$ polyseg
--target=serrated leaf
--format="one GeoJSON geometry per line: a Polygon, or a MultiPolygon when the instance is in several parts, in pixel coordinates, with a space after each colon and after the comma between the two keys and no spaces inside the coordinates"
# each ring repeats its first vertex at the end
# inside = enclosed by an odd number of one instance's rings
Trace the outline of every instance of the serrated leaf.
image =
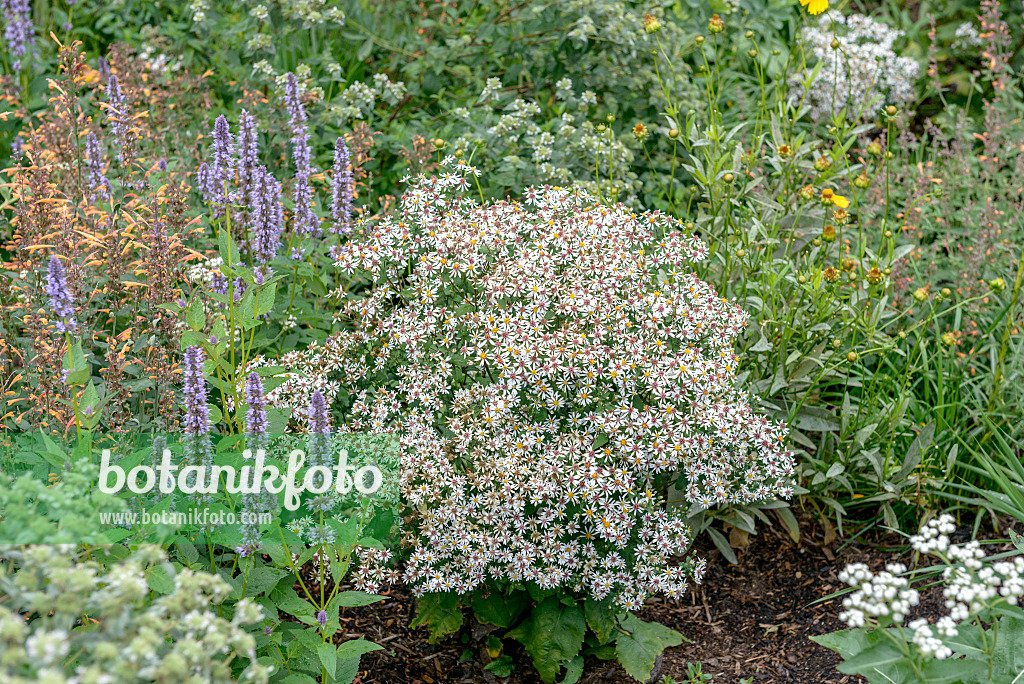
{"type": "Polygon", "coordinates": [[[370,594],[365,592],[351,590],[353,591],[343,591],[338,594],[332,604],[342,607],[353,607],[369,605],[384,600],[385,596],[370,594]]]}
{"type": "Polygon", "coordinates": [[[329,676],[331,680],[336,678],[338,658],[337,651],[332,643],[322,643],[317,647],[316,652],[320,662],[329,676]]]}
{"type": "Polygon", "coordinates": [[[522,592],[515,591],[510,595],[506,595],[502,592],[493,588],[488,592],[484,589],[479,589],[473,593],[471,604],[475,615],[478,621],[505,629],[511,628],[515,621],[527,606],[528,600],[522,592]]]}
{"type": "Polygon", "coordinates": [[[607,599],[599,601],[592,598],[587,598],[584,605],[585,609],[585,616],[587,624],[596,635],[600,644],[607,644],[611,640],[616,623],[618,610],[614,606],[611,601],[607,599]]]}
{"type": "Polygon", "coordinates": [[[352,639],[339,645],[337,649],[337,658],[342,659],[357,658],[366,653],[383,649],[383,647],[373,642],[362,639],[352,639]]]}

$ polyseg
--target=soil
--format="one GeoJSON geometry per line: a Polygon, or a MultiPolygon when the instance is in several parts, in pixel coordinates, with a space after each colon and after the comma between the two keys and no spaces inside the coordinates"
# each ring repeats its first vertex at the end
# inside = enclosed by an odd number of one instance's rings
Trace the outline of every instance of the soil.
{"type": "MultiPolygon", "coordinates": [[[[784,533],[769,529],[752,538],[749,546],[738,553],[739,564],[732,565],[713,548],[699,548],[699,554],[709,560],[704,583],[682,600],[651,599],[639,617],[660,622],[684,634],[684,644],[666,651],[656,681],[668,674],[681,684],[687,681],[688,664],[699,663],[716,684],[806,682],[838,684],[863,680],[837,672],[840,656],[810,641],[808,637],[845,628],[837,617],[842,599],[818,600],[845,587],[836,576],[848,562],[862,562],[877,570],[908,552],[898,537],[872,539],[870,547],[862,537],[853,543],[830,539],[827,544],[821,529],[808,533],[809,520],[799,543],[793,543],[784,533]]],[[[408,629],[414,601],[404,588],[395,587],[386,601],[366,607],[346,610],[343,623],[347,638],[362,636],[384,646],[385,650],[363,655],[357,684],[540,684],[527,656],[510,640],[504,641],[506,652],[516,660],[515,672],[505,680],[481,669],[488,656],[466,629],[434,645],[428,643],[426,629],[408,629]]],[[[588,658],[581,684],[635,683],[616,663],[588,658]]],[[[922,592],[922,604],[915,616],[941,614],[941,598],[934,589],[922,592]]]]}

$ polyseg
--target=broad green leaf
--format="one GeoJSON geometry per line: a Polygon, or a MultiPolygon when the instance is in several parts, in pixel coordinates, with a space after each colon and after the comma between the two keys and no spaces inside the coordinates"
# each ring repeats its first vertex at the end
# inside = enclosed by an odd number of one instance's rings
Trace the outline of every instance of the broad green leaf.
{"type": "Polygon", "coordinates": [[[627,634],[621,634],[616,638],[615,645],[618,660],[629,675],[644,683],[650,678],[658,656],[667,648],[682,643],[682,637],[678,632],[658,623],[646,622],[629,613],[620,623],[627,634]]]}
{"type": "Polygon", "coordinates": [[[369,605],[384,600],[385,596],[375,595],[360,591],[351,590],[339,592],[332,604],[341,607],[352,607],[369,605]]]}
{"type": "Polygon", "coordinates": [[[617,618],[618,611],[614,606],[611,601],[607,599],[600,601],[588,597],[585,602],[585,615],[587,624],[596,635],[600,644],[606,644],[611,641],[617,618]]]}
{"type": "Polygon", "coordinates": [[[582,647],[585,630],[585,623],[583,611],[577,604],[567,606],[556,597],[552,596],[546,599],[534,608],[531,614],[515,629],[506,635],[520,642],[530,655],[543,682],[554,682],[562,667],[578,655],[582,647]]]}
{"type": "Polygon", "coordinates": [[[483,588],[474,592],[472,596],[472,608],[478,621],[505,629],[511,628],[528,603],[527,597],[520,591],[513,591],[512,595],[507,595],[496,589],[483,588]]]}
{"type": "Polygon", "coordinates": [[[457,593],[428,593],[417,601],[415,614],[410,624],[411,628],[426,626],[430,632],[430,642],[435,643],[438,637],[457,631],[463,625],[463,616],[460,606],[460,597],[457,593]]]}

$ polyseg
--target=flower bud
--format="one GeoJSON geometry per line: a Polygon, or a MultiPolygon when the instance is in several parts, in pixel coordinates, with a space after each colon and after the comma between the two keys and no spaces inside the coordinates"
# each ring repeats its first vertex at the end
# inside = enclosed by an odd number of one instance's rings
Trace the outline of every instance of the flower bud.
{"type": "Polygon", "coordinates": [[[608,114],[606,118],[607,122],[611,123],[615,121],[615,116],[612,114],[608,114]]]}
{"type": "Polygon", "coordinates": [[[606,131],[606,127],[604,124],[601,124],[597,125],[596,130],[598,133],[602,133],[606,131]]]}
{"type": "Polygon", "coordinates": [[[730,184],[735,180],[735,177],[733,173],[727,173],[722,176],[722,179],[725,183],[730,184]]]}
{"type": "Polygon", "coordinates": [[[644,22],[645,31],[649,34],[657,33],[662,28],[659,19],[649,14],[646,14],[644,22]]]}
{"type": "Polygon", "coordinates": [[[945,298],[949,298],[952,293],[949,287],[945,288],[942,288],[940,292],[943,297],[945,298]]]}
{"type": "Polygon", "coordinates": [[[699,45],[703,44],[705,40],[704,36],[700,35],[699,35],[695,38],[695,42],[699,45]]]}
{"type": "Polygon", "coordinates": [[[823,273],[824,280],[829,283],[834,283],[838,281],[840,276],[839,270],[835,268],[830,266],[825,269],[823,273]]]}
{"type": "Polygon", "coordinates": [[[858,358],[858,354],[853,351],[848,352],[846,359],[847,358],[848,362],[852,363],[856,362],[858,358]]]}
{"type": "Polygon", "coordinates": [[[670,138],[671,139],[675,139],[679,136],[679,132],[677,128],[673,128],[669,130],[668,134],[670,138]]]}
{"type": "Polygon", "coordinates": [[[917,302],[922,303],[927,299],[929,295],[928,290],[924,287],[918,287],[913,293],[913,297],[917,302]]]}
{"type": "Polygon", "coordinates": [[[835,226],[828,224],[823,228],[822,235],[822,239],[826,242],[831,243],[835,241],[837,237],[837,232],[835,226]]]}
{"type": "Polygon", "coordinates": [[[723,32],[725,27],[724,22],[717,13],[709,20],[708,31],[713,34],[717,34],[723,32]]]}
{"type": "Polygon", "coordinates": [[[443,149],[446,144],[444,140],[440,138],[433,139],[434,148],[439,151],[443,149]]]}
{"type": "Polygon", "coordinates": [[[815,194],[814,189],[812,185],[807,185],[802,188],[799,192],[800,196],[803,200],[808,201],[812,199],[815,194]]]}
{"type": "Polygon", "coordinates": [[[837,50],[839,49],[841,45],[840,41],[836,38],[833,38],[833,39],[830,44],[830,46],[833,50],[837,50]]]}
{"type": "Polygon", "coordinates": [[[737,258],[738,258],[742,259],[745,255],[746,253],[744,249],[737,249],[735,253],[737,258]]]}
{"type": "Polygon", "coordinates": [[[863,172],[854,179],[853,184],[856,187],[860,189],[865,189],[869,187],[871,183],[870,178],[863,172]]]}
{"type": "Polygon", "coordinates": [[[898,112],[897,108],[892,105],[888,105],[885,110],[886,115],[890,117],[895,117],[898,112]]]}
{"type": "Polygon", "coordinates": [[[748,52],[748,56],[751,58],[756,58],[758,53],[756,49],[751,48],[748,52]]]}
{"type": "Polygon", "coordinates": [[[956,344],[956,335],[952,332],[945,332],[941,337],[941,341],[947,346],[951,347],[956,344]]]}
{"type": "Polygon", "coordinates": [[[807,276],[800,274],[797,278],[797,282],[800,284],[806,284],[807,280],[807,276]]]}
{"type": "Polygon", "coordinates": [[[816,171],[822,172],[826,171],[830,167],[832,163],[830,158],[822,156],[817,158],[814,162],[814,167],[816,171]]]}
{"type": "Polygon", "coordinates": [[[879,156],[882,152],[881,145],[877,142],[871,142],[866,149],[869,154],[873,156],[879,156]]]}
{"type": "Polygon", "coordinates": [[[636,140],[641,141],[645,140],[648,136],[650,130],[642,123],[637,123],[632,130],[634,136],[636,140]]]}
{"type": "Polygon", "coordinates": [[[842,345],[842,344],[841,340],[837,339],[833,339],[831,343],[832,347],[835,349],[839,349],[842,345]]]}
{"type": "Polygon", "coordinates": [[[1005,280],[1001,277],[998,277],[988,282],[989,286],[994,292],[998,293],[1004,290],[1006,286],[1005,280]]]}
{"type": "Polygon", "coordinates": [[[866,276],[869,283],[875,285],[879,284],[883,279],[883,274],[881,270],[876,267],[873,267],[867,271],[866,276]]]}

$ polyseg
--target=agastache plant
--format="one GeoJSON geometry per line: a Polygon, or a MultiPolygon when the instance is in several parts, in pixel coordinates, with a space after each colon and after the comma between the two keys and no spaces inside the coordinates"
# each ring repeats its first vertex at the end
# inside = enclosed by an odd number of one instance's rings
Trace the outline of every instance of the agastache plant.
{"type": "Polygon", "coordinates": [[[32,8],[29,0],[0,0],[0,6],[3,10],[5,27],[4,34],[12,64],[12,70],[17,72],[23,69],[22,58],[27,54],[27,50],[35,44],[35,27],[32,20],[32,8]]]}
{"type": "Polygon", "coordinates": [[[336,141],[335,146],[332,182],[332,222],[331,231],[337,234],[348,233],[350,229],[352,201],[354,186],[354,181],[351,169],[351,157],[349,149],[343,137],[339,136],[336,141]]]}
{"type": "Polygon", "coordinates": [[[223,114],[216,119],[212,136],[213,141],[209,183],[217,202],[225,206],[230,205],[230,195],[229,186],[234,181],[235,165],[235,145],[228,121],[223,114]]]}
{"type": "Polygon", "coordinates": [[[240,200],[244,201],[249,195],[249,189],[259,165],[258,156],[258,140],[257,135],[258,131],[255,117],[244,109],[240,112],[239,119],[237,176],[240,200]]]}
{"type": "Polygon", "coordinates": [[[91,197],[93,201],[98,198],[104,200],[109,199],[113,192],[112,185],[103,172],[103,161],[104,157],[97,136],[91,131],[86,138],[86,154],[88,162],[89,178],[89,185],[93,193],[91,197]]]}
{"type": "Polygon", "coordinates": [[[119,82],[116,75],[111,73],[108,79],[106,91],[107,118],[116,142],[122,149],[121,157],[123,163],[127,163],[126,152],[129,142],[129,133],[130,129],[128,104],[122,93],[119,82]]]}
{"type": "Polygon", "coordinates": [[[526,190],[525,201],[481,205],[463,195],[475,170],[451,157],[438,177],[417,179],[401,199],[401,215],[383,219],[340,248],[337,265],[348,274],[363,273],[376,285],[363,300],[345,302],[338,315],[354,329],[340,331],[310,353],[306,366],[352,390],[351,429],[401,434],[401,489],[410,553],[403,577],[419,596],[429,592],[467,593],[487,581],[535,582],[543,588],[564,587],[635,610],[652,594],[680,597],[691,579],[701,580],[705,563],[691,559],[673,564],[691,545],[682,505],[667,510],[662,502],[669,484],[676,485],[688,508],[746,504],[792,495],[793,458],[784,445],[785,427],[754,413],[736,381],[737,358],[732,348],[747,316],[692,273],[690,265],[708,257],[708,248],[673,219],[658,212],[636,215],[623,205],[604,206],[582,190],[536,187],[526,190]],[[394,373],[399,379],[393,389],[380,381],[394,373]]]}
{"type": "Polygon", "coordinates": [[[183,399],[184,410],[183,425],[183,443],[185,460],[190,465],[210,468],[213,464],[212,450],[210,439],[210,414],[207,402],[207,389],[204,377],[204,362],[207,355],[201,346],[195,345],[187,347],[184,358],[183,399]]]}
{"type": "MultiPolygon", "coordinates": [[[[247,436],[247,448],[254,459],[267,445],[267,436],[268,424],[265,395],[262,380],[257,372],[251,372],[246,378],[244,389],[244,400],[248,407],[245,422],[245,432],[247,436]]],[[[242,523],[243,545],[240,549],[244,549],[251,553],[260,546],[260,537],[257,516],[270,510],[276,502],[276,497],[264,487],[260,492],[242,494],[242,510],[247,516],[242,523]]],[[[245,483],[249,489],[253,483],[245,483]]],[[[252,475],[255,480],[255,468],[252,475]]]]}
{"type": "Polygon", "coordinates": [[[284,96],[286,106],[290,116],[290,126],[292,130],[292,157],[295,168],[295,175],[293,182],[294,227],[297,234],[319,237],[321,232],[320,221],[314,210],[314,196],[310,178],[315,172],[311,162],[310,138],[306,122],[306,115],[299,91],[296,77],[293,73],[289,73],[286,80],[284,96]]]}
{"type": "Polygon", "coordinates": [[[280,184],[264,166],[254,168],[249,189],[248,204],[249,231],[251,243],[250,249],[255,261],[264,264],[274,259],[280,247],[284,220],[280,184]]]}
{"type": "Polygon", "coordinates": [[[61,333],[73,333],[77,327],[77,322],[75,318],[74,300],[68,285],[65,270],[58,256],[52,256],[49,262],[46,277],[45,291],[49,298],[50,307],[56,317],[55,324],[56,330],[61,333]]]}

